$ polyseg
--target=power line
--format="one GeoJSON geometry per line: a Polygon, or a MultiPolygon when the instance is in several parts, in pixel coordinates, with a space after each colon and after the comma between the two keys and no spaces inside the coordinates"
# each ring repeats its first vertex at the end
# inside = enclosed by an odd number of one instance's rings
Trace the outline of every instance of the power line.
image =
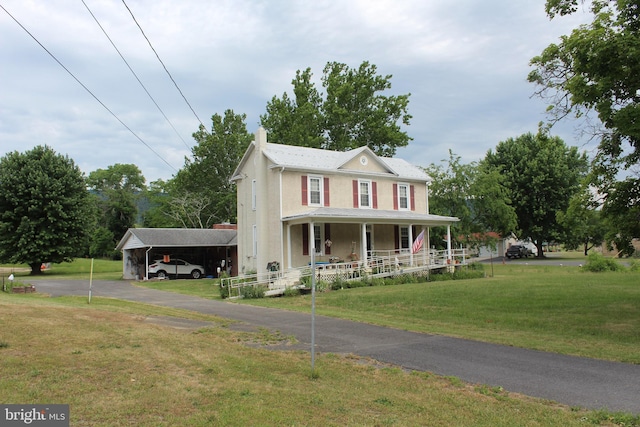
{"type": "Polygon", "coordinates": [[[193,113],[204,129],[206,128],[189,102],[166,67],[148,38],[135,17],[133,13],[124,0],[121,0],[129,12],[134,21],[140,30],[142,34],[147,41],[150,47],[163,67],[165,71],[186,103],[189,107],[193,113]]]}
{"type": "Polygon", "coordinates": [[[162,157],[128,126],[111,110],[90,90],[66,67],[31,33],[2,5],[0,3],[0,7],[40,46],[75,80],[79,84],[99,103],[135,137],[167,165],[176,172],[178,171],[162,157]]]}
{"type": "Polygon", "coordinates": [[[119,55],[144,90],[160,112],[172,128],[176,134],[182,141],[187,149],[191,150],[191,148],[182,137],[161,108],[153,97],[142,82],[138,76],[124,57],[113,41],[98,20],[84,0],[82,2],[95,21],[119,55]]]}

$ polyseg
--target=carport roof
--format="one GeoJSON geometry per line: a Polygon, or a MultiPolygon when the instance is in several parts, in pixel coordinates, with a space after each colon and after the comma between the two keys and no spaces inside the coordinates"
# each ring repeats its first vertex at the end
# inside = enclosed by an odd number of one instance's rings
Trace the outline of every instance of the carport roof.
{"type": "Polygon", "coordinates": [[[145,248],[154,247],[216,247],[237,246],[237,230],[227,229],[194,229],[172,228],[129,228],[117,246],[116,250],[145,248]]]}

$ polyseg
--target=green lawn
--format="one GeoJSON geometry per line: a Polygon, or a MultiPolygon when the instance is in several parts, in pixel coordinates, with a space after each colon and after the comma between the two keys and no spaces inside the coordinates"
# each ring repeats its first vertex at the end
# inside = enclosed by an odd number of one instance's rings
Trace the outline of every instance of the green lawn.
{"type": "Polygon", "coordinates": [[[50,299],[37,295],[13,295],[0,292],[0,348],[2,401],[16,403],[64,403],[70,405],[70,424],[76,426],[211,426],[279,426],[283,425],[334,426],[356,425],[371,426],[515,426],[639,425],[640,418],[632,415],[569,408],[543,400],[529,398],[481,384],[466,384],[455,378],[445,378],[427,373],[405,371],[351,355],[319,354],[316,359],[316,371],[311,372],[308,351],[281,351],[287,344],[286,338],[266,331],[236,332],[228,327],[229,323],[213,316],[195,315],[197,319],[210,321],[212,326],[188,331],[157,325],[147,321],[148,316],[169,316],[191,318],[195,314],[185,311],[95,297],[90,306],[85,298],[71,297],[50,299]],[[280,344],[278,351],[268,350],[269,344],[280,344]]]}
{"type": "MultiPolygon", "coordinates": [[[[358,357],[321,354],[316,358],[316,372],[311,372],[308,351],[269,351],[270,343],[286,348],[290,338],[262,330],[255,332],[234,332],[231,321],[193,312],[98,297],[89,304],[81,297],[47,298],[37,294],[17,295],[0,292],[0,388],[5,402],[30,403],[54,402],[71,404],[71,425],[114,426],[303,425],[334,426],[351,425],[402,426],[425,425],[523,426],[640,425],[640,416],[569,408],[549,402],[511,394],[498,387],[464,383],[455,378],[444,378],[426,373],[413,373],[358,357]],[[210,321],[212,326],[188,331],[148,323],[149,317],[166,316],[210,321]]],[[[531,261],[526,265],[494,265],[494,278],[359,288],[317,294],[317,313],[424,332],[445,334],[551,351],[639,363],[637,351],[640,346],[640,273],[633,272],[592,274],[575,267],[554,267],[531,261]]],[[[217,283],[212,280],[169,280],[137,283],[169,291],[219,298],[217,283]]],[[[309,312],[311,296],[305,296],[240,301],[248,303],[309,312]]],[[[85,279],[89,260],[79,260],[65,268],[56,266],[44,275],[85,279]]],[[[94,272],[112,278],[121,271],[118,262],[94,263],[94,272]]],[[[29,275],[19,279],[30,282],[29,275]]]]}
{"type": "MultiPolygon", "coordinates": [[[[70,279],[89,279],[92,271],[92,260],[85,258],[78,258],[70,262],[56,264],[52,264],[50,269],[37,276],[30,276],[30,269],[26,264],[18,265],[0,265],[3,276],[8,276],[9,272],[14,272],[15,276],[25,282],[36,280],[43,278],[70,279]]],[[[118,261],[101,259],[93,259],[93,280],[120,280],[122,277],[122,261],[118,261]]]]}

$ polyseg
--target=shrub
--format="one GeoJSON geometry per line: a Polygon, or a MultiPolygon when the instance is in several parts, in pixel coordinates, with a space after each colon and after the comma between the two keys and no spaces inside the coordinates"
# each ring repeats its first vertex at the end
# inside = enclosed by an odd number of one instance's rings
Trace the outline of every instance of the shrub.
{"type": "Polygon", "coordinates": [[[251,299],[264,298],[266,290],[266,287],[261,285],[250,285],[241,287],[241,294],[243,298],[251,299]]]}
{"type": "Polygon", "coordinates": [[[455,280],[469,279],[482,278],[486,275],[485,274],[483,270],[470,270],[456,269],[454,273],[452,275],[452,279],[455,280]]]}
{"type": "Polygon", "coordinates": [[[296,288],[286,288],[283,295],[285,297],[292,297],[300,295],[300,290],[296,288]]]}
{"type": "Polygon", "coordinates": [[[220,295],[222,299],[225,299],[229,297],[229,286],[227,285],[223,285],[223,283],[221,282],[219,287],[220,295]]]}
{"type": "Polygon", "coordinates": [[[316,283],[316,291],[320,292],[324,292],[330,289],[330,284],[328,281],[324,280],[321,280],[316,283]]]}
{"type": "Polygon", "coordinates": [[[484,271],[484,266],[482,263],[476,262],[474,262],[467,265],[467,269],[473,271],[484,271]]]}
{"type": "Polygon", "coordinates": [[[618,271],[625,269],[623,266],[613,259],[604,257],[602,254],[595,252],[588,255],[587,262],[586,262],[583,270],[593,272],[618,271]]]}
{"type": "Polygon", "coordinates": [[[330,285],[330,286],[332,290],[339,290],[347,287],[347,282],[345,281],[341,278],[336,276],[332,281],[330,285]]]}
{"type": "Polygon", "coordinates": [[[385,280],[382,278],[372,278],[371,281],[371,286],[384,286],[385,284],[385,280]]]}
{"type": "Polygon", "coordinates": [[[312,285],[312,277],[310,276],[302,276],[300,280],[300,284],[304,286],[305,288],[309,288],[310,289],[312,285]]]}

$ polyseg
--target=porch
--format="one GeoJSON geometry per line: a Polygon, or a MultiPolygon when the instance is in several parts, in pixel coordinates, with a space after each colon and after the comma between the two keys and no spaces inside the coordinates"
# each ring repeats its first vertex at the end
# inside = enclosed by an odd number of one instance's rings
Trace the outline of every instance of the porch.
{"type": "MultiPolygon", "coordinates": [[[[433,250],[420,252],[414,254],[409,251],[395,254],[395,251],[372,251],[365,261],[358,260],[348,261],[343,261],[336,259],[329,261],[317,261],[315,265],[315,275],[316,283],[321,281],[330,283],[336,281],[348,282],[368,278],[380,278],[391,277],[402,274],[422,274],[429,271],[442,270],[453,272],[456,267],[467,265],[468,261],[468,252],[464,249],[437,251],[433,250]]],[[[310,289],[314,270],[311,265],[283,270],[271,264],[267,272],[221,279],[221,286],[227,286],[229,290],[229,298],[236,298],[241,297],[242,293],[241,289],[248,286],[266,286],[265,296],[275,296],[284,294],[287,289],[310,289]]]]}

